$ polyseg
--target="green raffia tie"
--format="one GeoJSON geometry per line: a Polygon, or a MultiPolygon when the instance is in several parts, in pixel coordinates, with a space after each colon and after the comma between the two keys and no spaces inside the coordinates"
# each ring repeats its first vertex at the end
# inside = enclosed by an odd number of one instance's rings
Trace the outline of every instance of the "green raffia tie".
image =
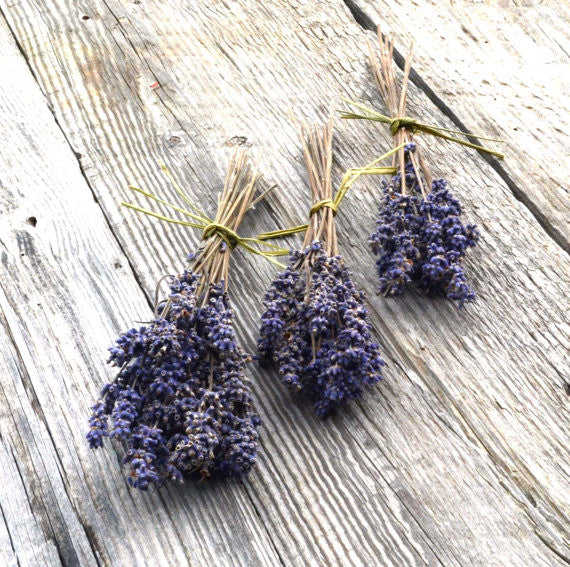
{"type": "Polygon", "coordinates": [[[341,119],[358,119],[374,121],[389,125],[392,135],[395,135],[401,128],[408,128],[414,133],[421,132],[454,142],[464,146],[469,147],[481,152],[492,155],[500,159],[504,159],[504,154],[470,142],[448,135],[451,134],[457,134],[488,141],[502,143],[502,140],[485,137],[460,131],[443,128],[422,123],[410,117],[390,117],[382,114],[359,103],[343,98],[343,101],[361,110],[365,114],[359,114],[341,111],[341,119]]]}
{"type": "Polygon", "coordinates": [[[400,118],[393,118],[390,122],[390,131],[394,137],[400,128],[406,128],[411,129],[414,133],[416,130],[416,125],[419,123],[415,119],[408,117],[404,117],[400,118]]]}
{"type": "MultiPolygon", "coordinates": [[[[335,217],[339,207],[346,194],[352,185],[363,175],[394,174],[397,172],[397,168],[391,167],[376,167],[377,164],[391,156],[401,149],[405,147],[405,143],[385,153],[381,156],[363,168],[354,168],[347,170],[343,177],[338,191],[333,199],[325,199],[314,204],[309,211],[309,218],[323,208],[328,207],[333,211],[335,217]]],[[[308,224],[304,224],[284,229],[258,234],[257,239],[261,241],[285,237],[300,232],[305,232],[308,228],[308,224]]]]}
{"type": "Polygon", "coordinates": [[[240,243],[241,240],[237,233],[225,226],[220,224],[214,223],[209,223],[203,231],[202,236],[202,240],[205,240],[211,236],[212,234],[217,233],[228,245],[232,250],[236,248],[240,243]]]}
{"type": "Polygon", "coordinates": [[[148,192],[130,184],[128,188],[166,206],[192,219],[192,221],[187,221],[171,218],[127,202],[121,202],[122,206],[159,219],[165,222],[202,229],[202,240],[205,240],[215,234],[219,235],[228,246],[232,250],[239,246],[251,253],[261,256],[280,267],[285,268],[283,264],[273,259],[275,257],[289,255],[289,250],[264,241],[259,238],[250,238],[242,237],[228,227],[215,222],[209,218],[192,203],[176,182],[163,162],[159,162],[160,166],[172,183],[179,194],[189,205],[194,212],[189,211],[165,201],[148,192]]]}
{"type": "Polygon", "coordinates": [[[331,199],[327,199],[318,202],[313,205],[309,211],[309,218],[314,214],[320,210],[325,207],[330,208],[333,212],[333,216],[336,216],[338,209],[338,205],[331,199]]]}

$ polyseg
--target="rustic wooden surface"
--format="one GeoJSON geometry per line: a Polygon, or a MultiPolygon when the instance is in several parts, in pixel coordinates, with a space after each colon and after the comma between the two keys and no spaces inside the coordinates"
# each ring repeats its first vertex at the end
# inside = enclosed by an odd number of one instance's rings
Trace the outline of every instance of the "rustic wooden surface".
{"type": "MultiPolygon", "coordinates": [[[[0,324],[0,565],[190,565],[195,566],[352,565],[564,565],[570,563],[569,346],[568,131],[568,5],[564,2],[391,2],[376,0],[201,1],[165,0],[0,0],[0,114],[2,118],[0,168],[0,324]],[[300,221],[309,197],[301,151],[287,113],[290,106],[309,119],[324,119],[343,95],[381,106],[365,62],[367,29],[378,22],[395,32],[400,52],[416,36],[416,72],[410,94],[410,112],[426,121],[500,135],[507,140],[505,163],[487,162],[470,150],[425,141],[435,173],[446,176],[483,232],[482,242],[465,263],[480,300],[461,311],[445,300],[429,300],[416,292],[395,300],[376,296],[373,260],[364,242],[374,223],[379,184],[370,180],[353,191],[337,217],[340,247],[369,297],[375,328],[388,364],[385,381],[344,413],[323,422],[281,386],[275,373],[250,366],[259,410],[265,419],[258,467],[245,483],[188,483],[143,495],[127,488],[119,462],[123,451],[118,444],[90,452],[84,440],[88,408],[111,373],[104,363],[110,340],[134,321],[148,319],[156,280],[183,267],[185,254],[196,246],[200,235],[119,209],[128,181],[176,199],[156,164],[159,157],[167,161],[190,195],[212,212],[232,145],[247,144],[260,153],[267,179],[280,187],[243,225],[251,233],[300,221]],[[524,66],[532,54],[537,68],[524,66]]],[[[233,263],[234,300],[243,347],[254,350],[261,295],[273,275],[272,265],[236,251],[233,263]]],[[[373,125],[337,122],[335,176],[389,148],[387,133],[373,125]]]]}

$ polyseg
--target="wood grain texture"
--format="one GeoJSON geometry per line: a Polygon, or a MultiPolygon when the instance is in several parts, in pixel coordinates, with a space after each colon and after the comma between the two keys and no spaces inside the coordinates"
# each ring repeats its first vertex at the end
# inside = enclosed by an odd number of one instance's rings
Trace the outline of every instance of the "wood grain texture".
{"type": "Polygon", "coordinates": [[[127,488],[119,463],[122,450],[91,452],[85,445],[85,415],[107,374],[103,359],[111,336],[149,310],[148,303],[81,172],[75,156],[49,109],[46,101],[2,22],[0,51],[7,78],[2,83],[0,105],[2,120],[2,221],[0,231],[3,291],[0,295],[1,345],[0,351],[1,399],[0,499],[4,529],[1,565],[93,565],[210,564],[214,553],[218,565],[278,564],[278,557],[246,493],[232,484],[219,489],[209,486],[193,486],[188,494],[176,489],[144,496],[127,488]],[[222,517],[221,510],[240,520],[229,525],[222,517]],[[25,220],[33,215],[38,220],[35,228],[25,220]]]}
{"type": "Polygon", "coordinates": [[[379,24],[385,32],[392,33],[404,52],[414,42],[414,66],[419,72],[420,80],[429,86],[430,96],[458,128],[505,140],[503,147],[508,159],[502,162],[491,160],[517,199],[525,204],[545,229],[566,251],[570,253],[570,195],[569,156],[567,150],[552,150],[555,145],[567,146],[570,132],[570,109],[567,94],[570,90],[570,34],[567,23],[570,19],[570,4],[563,0],[486,0],[456,0],[345,0],[347,4],[364,28],[373,29],[379,24]]]}
{"type": "MultiPolygon", "coordinates": [[[[176,200],[156,163],[164,157],[191,196],[212,212],[232,144],[245,143],[260,151],[267,178],[280,188],[244,222],[244,234],[299,222],[310,198],[299,143],[287,115],[290,106],[310,119],[324,119],[342,94],[378,100],[365,61],[365,33],[341,1],[216,2],[22,1],[2,1],[1,53],[16,79],[0,83],[0,105],[5,125],[0,178],[2,182],[2,356],[2,519],[1,540],[8,564],[193,565],[563,565],[570,562],[568,412],[568,257],[493,168],[467,149],[432,144],[428,149],[435,173],[447,176],[472,219],[482,227],[483,241],[465,263],[480,300],[460,312],[449,302],[412,294],[396,300],[376,297],[373,261],[364,242],[374,223],[379,184],[371,181],[351,193],[337,219],[340,247],[369,296],[374,322],[388,365],[385,380],[363,402],[326,421],[315,419],[309,406],[282,388],[274,371],[250,367],[264,426],[259,467],[245,483],[188,484],[143,495],[129,490],[123,481],[118,444],[91,453],[83,440],[88,406],[110,374],[104,365],[106,346],[119,331],[151,315],[148,302],[161,275],[179,270],[200,236],[118,209],[129,181],[176,200]],[[34,214],[37,227],[25,223],[34,214]]],[[[243,347],[254,350],[261,295],[273,276],[273,266],[236,251],[233,263],[234,302],[243,347]]],[[[391,143],[376,127],[352,123],[337,123],[335,175],[382,152],[391,143]]],[[[418,87],[410,90],[410,113],[450,128],[455,126],[418,87]]],[[[471,100],[458,100],[455,110],[460,117],[471,100]]]]}

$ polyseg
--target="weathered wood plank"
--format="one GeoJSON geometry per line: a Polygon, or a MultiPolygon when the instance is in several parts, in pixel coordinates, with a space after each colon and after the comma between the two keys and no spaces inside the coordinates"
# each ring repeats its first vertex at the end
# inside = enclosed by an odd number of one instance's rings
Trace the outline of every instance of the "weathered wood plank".
{"type": "Polygon", "coordinates": [[[449,116],[455,111],[456,127],[466,127],[483,135],[497,136],[505,140],[504,148],[508,159],[496,165],[516,197],[526,205],[553,238],[570,254],[570,179],[568,173],[568,152],[562,149],[567,143],[570,126],[570,110],[567,94],[570,90],[570,63],[568,22],[570,18],[570,3],[563,1],[502,1],[482,2],[475,0],[461,2],[433,0],[345,0],[354,15],[366,29],[374,29],[379,22],[385,31],[391,31],[404,52],[413,41],[415,45],[414,63],[422,79],[430,85],[438,105],[449,116]]]}
{"type": "MultiPolygon", "coordinates": [[[[86,517],[82,491],[87,486],[104,522],[89,530],[103,564],[111,564],[115,556],[132,559],[138,537],[150,542],[139,562],[168,556],[171,562],[224,563],[237,548],[251,565],[346,564],[561,565],[568,556],[568,419],[564,387],[568,338],[565,316],[569,275],[567,256],[550,240],[525,206],[520,204],[494,170],[467,151],[453,148],[453,155],[435,147],[431,151],[440,172],[448,177],[485,233],[483,243],[467,263],[481,301],[460,313],[450,304],[413,295],[395,301],[375,297],[372,260],[363,241],[373,225],[376,192],[354,192],[338,219],[341,245],[369,295],[389,368],[385,384],[346,414],[321,423],[278,384],[275,374],[252,367],[260,409],[266,421],[259,470],[242,486],[170,488],[161,496],[131,494],[124,489],[113,449],[92,457],[82,444],[82,425],[90,397],[105,378],[101,355],[110,337],[131,320],[149,315],[129,272],[121,278],[103,269],[86,283],[110,289],[101,301],[95,296],[86,316],[81,298],[57,301],[65,316],[58,329],[72,320],[90,340],[73,383],[87,390],[70,410],[50,407],[47,394],[39,402],[53,421],[65,416],[75,431],[64,428],[55,440],[58,452],[72,439],[85,475],[72,477],[75,507],[86,517]],[[264,528],[231,535],[238,518],[264,528]],[[139,525],[130,531],[137,510],[139,525]],[[230,505],[235,497],[242,514],[230,505]]],[[[73,149],[80,154],[85,177],[148,296],[162,273],[179,269],[184,253],[197,243],[198,236],[117,210],[117,199],[129,180],[175,198],[154,164],[165,154],[191,195],[211,209],[224,171],[228,141],[242,135],[263,151],[267,167],[282,188],[248,225],[251,231],[299,221],[308,193],[296,135],[286,116],[289,104],[313,117],[325,117],[330,93],[376,96],[364,62],[363,35],[340,2],[292,2],[275,4],[174,1],[127,5],[117,2],[91,2],[82,8],[62,1],[0,4],[73,149]],[[158,79],[160,89],[149,88],[158,79]]],[[[242,281],[247,293],[234,296],[244,347],[254,349],[260,295],[274,270],[256,259],[240,257],[234,262],[235,282],[242,281]]],[[[338,125],[336,173],[381,152],[377,129],[351,123],[338,125]]],[[[416,88],[411,91],[411,111],[453,127],[416,88]]],[[[105,255],[97,249],[97,267],[121,253],[105,255]]],[[[51,331],[26,329],[36,339],[51,331]]],[[[49,249],[41,248],[42,257],[55,264],[49,249]]],[[[58,286],[71,286],[70,270],[58,286]]],[[[68,235],[81,228],[65,221],[68,235]]],[[[36,285],[24,278],[20,290],[36,285]]],[[[32,358],[29,368],[45,370],[32,358]]],[[[17,294],[12,310],[24,303],[17,294]]],[[[101,218],[93,202],[88,211],[101,218]]],[[[74,210],[60,205],[64,217],[74,210]]]]}
{"type": "Polygon", "coordinates": [[[79,168],[77,160],[49,110],[46,102],[2,20],[0,24],[0,51],[5,77],[0,86],[0,113],[2,124],[0,256],[2,261],[0,304],[0,370],[2,378],[0,396],[0,499],[2,511],[2,565],[146,565],[169,562],[200,566],[210,563],[215,553],[217,565],[279,564],[279,559],[247,495],[240,486],[196,486],[187,492],[172,490],[146,496],[127,489],[119,463],[122,449],[94,453],[85,447],[86,413],[106,375],[104,352],[111,338],[140,314],[149,312],[148,303],[79,168]],[[236,521],[230,525],[220,516],[223,510],[236,521]],[[25,220],[35,216],[36,226],[25,220]]]}

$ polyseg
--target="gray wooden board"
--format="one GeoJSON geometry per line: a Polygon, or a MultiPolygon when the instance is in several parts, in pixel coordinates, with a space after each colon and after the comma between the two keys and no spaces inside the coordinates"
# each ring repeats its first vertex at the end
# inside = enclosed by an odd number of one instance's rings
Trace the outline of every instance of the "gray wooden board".
{"type": "MultiPolygon", "coordinates": [[[[554,183],[538,176],[525,201],[515,197],[503,174],[468,149],[430,143],[426,149],[435,173],[446,176],[465,204],[466,216],[480,225],[484,238],[465,263],[480,300],[459,312],[449,301],[428,299],[416,292],[395,300],[375,296],[376,279],[366,239],[374,222],[380,182],[371,179],[353,189],[337,219],[341,249],[369,297],[375,328],[388,364],[385,381],[345,412],[323,422],[313,416],[310,406],[284,390],[274,371],[250,367],[259,410],[265,420],[258,469],[243,483],[188,483],[144,495],[126,488],[120,464],[122,448],[115,444],[93,453],[83,441],[88,407],[112,372],[104,366],[106,346],[134,321],[147,320],[157,279],[184,266],[184,256],[198,244],[200,235],[118,208],[130,181],[175,201],[176,197],[155,163],[163,157],[192,198],[212,212],[232,145],[245,142],[258,152],[267,180],[280,186],[243,224],[244,234],[299,222],[308,203],[307,182],[296,133],[288,118],[289,107],[310,119],[325,119],[342,95],[379,103],[365,60],[367,34],[341,1],[231,2],[8,1],[1,0],[0,50],[5,77],[0,83],[0,108],[3,119],[1,163],[2,339],[1,455],[2,563],[26,565],[186,565],[556,565],[570,562],[568,447],[568,258],[554,229],[556,219],[548,195],[554,183]],[[25,221],[35,215],[36,227],[25,221]]],[[[254,351],[262,294],[275,272],[272,265],[236,251],[231,269],[237,325],[244,349],[254,351]]],[[[372,125],[338,122],[335,139],[335,180],[348,167],[365,163],[390,146],[384,131],[372,125]]],[[[449,127],[457,126],[427,97],[425,88],[411,87],[410,114],[449,127]]],[[[528,166],[524,156],[510,150],[504,172],[513,179],[528,166]]],[[[459,117],[472,102],[467,95],[448,102],[459,117]]],[[[553,163],[562,163],[564,147],[552,147],[553,163]]],[[[438,80],[431,68],[428,84],[438,80]]]]}

